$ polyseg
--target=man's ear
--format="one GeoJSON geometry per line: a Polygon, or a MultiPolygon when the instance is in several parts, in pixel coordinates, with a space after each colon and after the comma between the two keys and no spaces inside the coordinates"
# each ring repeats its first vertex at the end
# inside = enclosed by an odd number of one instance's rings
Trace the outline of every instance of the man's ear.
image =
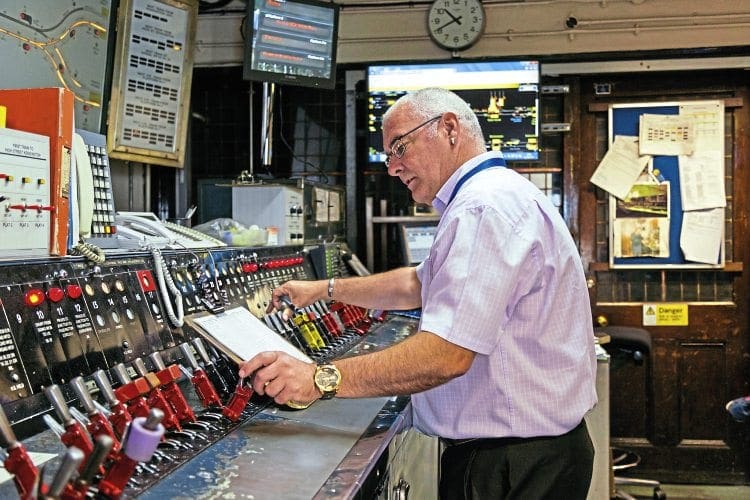
{"type": "Polygon", "coordinates": [[[457,135],[460,129],[460,126],[458,118],[452,111],[444,113],[441,121],[442,125],[447,137],[453,137],[457,135]]]}

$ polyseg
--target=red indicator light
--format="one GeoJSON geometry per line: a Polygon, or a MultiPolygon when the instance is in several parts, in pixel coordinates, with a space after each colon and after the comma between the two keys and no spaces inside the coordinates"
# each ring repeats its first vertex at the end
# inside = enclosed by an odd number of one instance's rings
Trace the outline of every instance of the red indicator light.
{"type": "Polygon", "coordinates": [[[32,289],[27,291],[24,298],[25,303],[27,306],[34,307],[39,305],[43,303],[45,299],[45,295],[43,291],[39,289],[32,289]]]}
{"type": "Polygon", "coordinates": [[[62,288],[56,287],[51,287],[47,292],[47,296],[51,301],[55,303],[60,302],[64,298],[65,294],[62,288]]]}
{"type": "Polygon", "coordinates": [[[80,286],[75,284],[70,284],[66,286],[66,292],[68,296],[72,299],[76,299],[80,298],[82,294],[82,290],[80,286]]]}

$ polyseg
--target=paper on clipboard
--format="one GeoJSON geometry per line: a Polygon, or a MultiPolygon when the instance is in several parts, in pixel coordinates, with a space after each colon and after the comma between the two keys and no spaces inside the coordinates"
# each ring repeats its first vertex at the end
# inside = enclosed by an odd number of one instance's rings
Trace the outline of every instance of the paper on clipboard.
{"type": "Polygon", "coordinates": [[[239,364],[250,359],[261,352],[272,351],[280,351],[306,362],[313,362],[308,356],[267,326],[247,310],[241,307],[237,307],[221,313],[192,318],[190,321],[199,327],[198,332],[219,349],[239,364]]]}

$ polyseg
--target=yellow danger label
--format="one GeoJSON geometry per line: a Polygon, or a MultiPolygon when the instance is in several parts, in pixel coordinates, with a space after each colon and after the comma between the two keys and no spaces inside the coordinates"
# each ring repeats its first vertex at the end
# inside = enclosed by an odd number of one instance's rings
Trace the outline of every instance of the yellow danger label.
{"type": "Polygon", "coordinates": [[[647,304],[643,304],[643,326],[686,326],[689,324],[688,313],[688,304],[684,303],[651,303],[647,304]]]}

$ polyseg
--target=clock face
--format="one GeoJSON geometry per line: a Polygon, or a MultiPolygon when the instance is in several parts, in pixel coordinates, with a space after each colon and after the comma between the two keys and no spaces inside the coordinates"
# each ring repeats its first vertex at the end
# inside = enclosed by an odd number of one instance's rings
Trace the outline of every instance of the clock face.
{"type": "Polygon", "coordinates": [[[479,0],[435,0],[429,9],[427,21],[429,34],[438,45],[449,50],[459,50],[467,48],[475,43],[483,33],[485,22],[485,15],[483,7],[479,0]]]}

